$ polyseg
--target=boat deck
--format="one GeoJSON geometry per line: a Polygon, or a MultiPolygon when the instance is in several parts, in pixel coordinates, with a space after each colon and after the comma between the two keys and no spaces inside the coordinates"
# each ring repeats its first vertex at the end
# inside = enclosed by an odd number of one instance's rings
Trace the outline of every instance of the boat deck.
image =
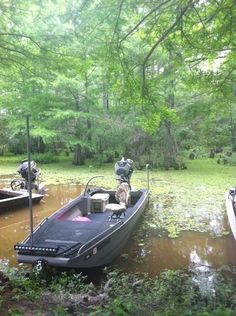
{"type": "Polygon", "coordinates": [[[42,246],[47,247],[52,247],[56,245],[65,248],[72,246],[79,243],[82,245],[102,233],[117,225],[120,222],[122,222],[127,219],[131,215],[132,205],[126,210],[125,217],[123,213],[120,218],[111,218],[112,212],[108,211],[101,213],[92,213],[85,216],[80,216],[75,213],[73,218],[72,216],[68,219],[59,218],[48,223],[43,231],[39,228],[34,235],[34,245],[42,246]]]}

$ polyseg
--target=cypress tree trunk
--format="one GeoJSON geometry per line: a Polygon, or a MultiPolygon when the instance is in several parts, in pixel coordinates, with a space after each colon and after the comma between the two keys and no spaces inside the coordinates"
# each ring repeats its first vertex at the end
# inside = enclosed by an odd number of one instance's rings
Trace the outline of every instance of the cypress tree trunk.
{"type": "Polygon", "coordinates": [[[44,143],[42,138],[40,135],[37,139],[37,152],[40,153],[44,153],[45,151],[45,143],[44,143]]]}
{"type": "MultiPolygon", "coordinates": [[[[77,144],[74,149],[74,156],[72,164],[77,165],[83,165],[85,160],[84,154],[82,148],[83,147],[79,144],[77,144]]],[[[83,139],[82,138],[81,132],[80,129],[80,123],[79,119],[76,123],[75,130],[75,137],[79,140],[83,139]]],[[[79,112],[80,110],[80,97],[79,93],[73,97],[75,97],[75,110],[79,112]]]]}
{"type": "Polygon", "coordinates": [[[107,86],[104,82],[103,84],[103,108],[108,111],[109,111],[109,97],[107,89],[107,86]]]}
{"type": "Polygon", "coordinates": [[[236,152],[236,125],[235,123],[231,123],[231,140],[232,152],[236,152]]]}
{"type": "MultiPolygon", "coordinates": [[[[177,162],[178,148],[176,140],[172,130],[173,130],[171,122],[167,119],[164,123],[165,132],[164,133],[164,147],[163,151],[165,163],[165,165],[167,169],[172,168],[179,169],[178,163],[177,162]]],[[[174,107],[174,93],[170,93],[168,96],[167,103],[168,103],[168,107],[173,109],[174,107]]],[[[171,87],[173,90],[173,82],[171,82],[171,87]]]]}
{"type": "Polygon", "coordinates": [[[175,137],[173,133],[172,132],[172,125],[170,121],[165,121],[164,126],[165,130],[164,137],[164,143],[163,152],[164,156],[165,164],[166,169],[173,168],[177,169],[179,168],[178,166],[177,159],[178,149],[175,137]]]}
{"type": "Polygon", "coordinates": [[[77,144],[79,145],[76,145],[74,152],[74,156],[73,163],[75,165],[83,165],[85,160],[82,150],[82,149],[81,145],[77,144]]]}

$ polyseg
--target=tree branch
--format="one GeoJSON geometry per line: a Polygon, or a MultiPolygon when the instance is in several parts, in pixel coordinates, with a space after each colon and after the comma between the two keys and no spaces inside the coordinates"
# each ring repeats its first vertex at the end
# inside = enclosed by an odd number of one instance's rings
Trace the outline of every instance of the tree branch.
{"type": "Polygon", "coordinates": [[[17,53],[25,56],[26,57],[27,57],[26,53],[22,51],[12,48],[7,47],[0,44],[0,48],[1,48],[5,50],[17,53]]]}
{"type": "Polygon", "coordinates": [[[26,63],[21,63],[18,58],[17,60],[15,59],[9,58],[9,56],[5,58],[1,57],[1,63],[6,66],[8,65],[10,66],[14,64],[18,66],[20,68],[18,69],[24,68],[30,73],[35,76],[39,76],[39,74],[34,71],[28,67],[27,67],[26,63]]]}
{"type": "Polygon", "coordinates": [[[24,38],[30,39],[29,40],[41,49],[43,48],[30,36],[22,34],[16,33],[4,33],[0,32],[0,36],[11,36],[15,37],[13,36],[24,38]]]}
{"type": "Polygon", "coordinates": [[[149,59],[155,50],[162,41],[164,41],[175,28],[178,24],[186,12],[193,3],[193,0],[190,0],[186,6],[182,9],[181,13],[177,17],[175,21],[159,38],[156,42],[151,48],[144,60],[142,66],[142,91],[143,95],[145,94],[146,86],[146,65],[149,59]]]}
{"type": "Polygon", "coordinates": [[[112,42],[114,38],[116,33],[117,33],[119,22],[121,14],[123,3],[124,5],[124,0],[121,0],[119,7],[119,10],[117,18],[116,23],[113,34],[112,38],[112,42]]]}
{"type": "Polygon", "coordinates": [[[147,19],[150,15],[156,11],[161,7],[167,3],[171,1],[172,0],[167,0],[165,1],[152,9],[149,13],[144,16],[132,29],[120,40],[120,44],[130,35],[147,19]]]}
{"type": "Polygon", "coordinates": [[[219,91],[228,79],[229,77],[230,79],[231,74],[236,70],[236,66],[234,67],[228,71],[228,72],[224,78],[220,83],[218,86],[218,89],[219,91]]]}

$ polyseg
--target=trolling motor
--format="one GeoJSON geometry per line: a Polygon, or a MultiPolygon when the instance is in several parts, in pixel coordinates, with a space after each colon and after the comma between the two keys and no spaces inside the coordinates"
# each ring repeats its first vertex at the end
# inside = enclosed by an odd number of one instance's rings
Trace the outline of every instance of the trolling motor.
{"type": "Polygon", "coordinates": [[[133,172],[133,166],[132,168],[133,163],[133,160],[129,159],[125,158],[127,157],[122,157],[122,159],[121,160],[116,162],[115,165],[115,169],[116,179],[120,185],[123,182],[125,182],[129,184],[129,188],[130,186],[130,179],[133,172]]]}

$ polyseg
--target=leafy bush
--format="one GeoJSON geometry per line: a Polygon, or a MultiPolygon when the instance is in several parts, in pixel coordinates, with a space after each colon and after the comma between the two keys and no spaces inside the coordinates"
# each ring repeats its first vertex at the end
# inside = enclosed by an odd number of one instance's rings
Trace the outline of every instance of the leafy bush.
{"type": "Polygon", "coordinates": [[[156,167],[163,170],[170,170],[168,169],[181,170],[186,169],[186,166],[184,158],[180,157],[182,156],[177,156],[176,159],[174,159],[166,160],[162,154],[155,162],[156,167]]]}
{"type": "Polygon", "coordinates": [[[156,163],[152,161],[151,157],[148,155],[143,155],[139,156],[135,162],[135,168],[139,170],[141,170],[145,169],[147,164],[148,164],[152,167],[154,168],[157,167],[156,163]]]}
{"type": "Polygon", "coordinates": [[[95,165],[100,166],[105,163],[112,163],[116,161],[121,159],[122,155],[122,154],[115,152],[112,150],[105,150],[100,154],[95,154],[91,160],[92,164],[95,165]]]}
{"type": "Polygon", "coordinates": [[[46,164],[58,162],[59,160],[58,156],[57,156],[54,154],[50,152],[46,152],[48,153],[39,154],[35,154],[34,153],[33,158],[37,163],[46,164]]]}
{"type": "Polygon", "coordinates": [[[145,169],[147,164],[152,168],[155,168],[165,170],[172,169],[179,170],[186,169],[186,166],[184,158],[180,155],[174,160],[173,158],[173,161],[169,161],[165,160],[164,155],[155,151],[154,151],[149,154],[150,155],[147,154],[139,156],[135,162],[135,168],[139,170],[141,170],[145,169]]]}
{"type": "Polygon", "coordinates": [[[236,153],[233,153],[230,157],[226,158],[228,159],[228,164],[234,166],[236,166],[236,153]]]}
{"type": "Polygon", "coordinates": [[[49,287],[52,292],[57,293],[63,292],[68,293],[82,292],[86,292],[88,291],[88,287],[85,283],[86,277],[84,276],[80,273],[79,274],[69,273],[64,272],[59,275],[53,275],[53,276],[48,284],[49,287]]]}
{"type": "Polygon", "coordinates": [[[232,281],[224,279],[218,276],[216,278],[214,290],[210,290],[204,293],[195,282],[192,274],[181,270],[174,271],[169,270],[162,273],[158,276],[151,279],[145,275],[142,280],[133,274],[126,274],[115,271],[108,273],[108,280],[104,286],[104,291],[108,293],[110,298],[109,302],[103,307],[97,306],[91,315],[131,315],[140,316],[144,315],[163,316],[203,316],[233,316],[236,306],[234,285],[232,281]]]}
{"type": "MultiPolygon", "coordinates": [[[[235,282],[229,279],[225,279],[219,274],[215,275],[214,287],[206,291],[202,289],[195,280],[194,273],[187,272],[182,270],[168,270],[155,277],[149,278],[145,273],[142,277],[135,274],[127,274],[118,270],[106,271],[107,278],[99,289],[93,286],[91,297],[100,293],[106,294],[104,303],[101,301],[93,305],[86,305],[88,314],[92,316],[104,315],[137,316],[147,315],[154,316],[203,316],[231,316],[235,315],[236,303],[235,282]]],[[[67,304],[70,293],[85,294],[88,299],[89,293],[90,285],[84,283],[85,279],[81,274],[67,273],[64,272],[59,274],[52,270],[48,271],[46,280],[40,272],[36,269],[26,274],[21,271],[14,269],[0,266],[0,271],[5,272],[2,276],[6,275],[8,284],[14,289],[14,301],[28,300],[39,301],[42,294],[48,291],[52,296],[56,294],[57,302],[50,306],[54,309],[55,315],[70,315],[69,309],[71,306],[67,304]]],[[[8,315],[23,315],[21,311],[12,305],[8,315]]],[[[72,306],[78,310],[78,314],[82,316],[79,303],[72,306]]]]}

